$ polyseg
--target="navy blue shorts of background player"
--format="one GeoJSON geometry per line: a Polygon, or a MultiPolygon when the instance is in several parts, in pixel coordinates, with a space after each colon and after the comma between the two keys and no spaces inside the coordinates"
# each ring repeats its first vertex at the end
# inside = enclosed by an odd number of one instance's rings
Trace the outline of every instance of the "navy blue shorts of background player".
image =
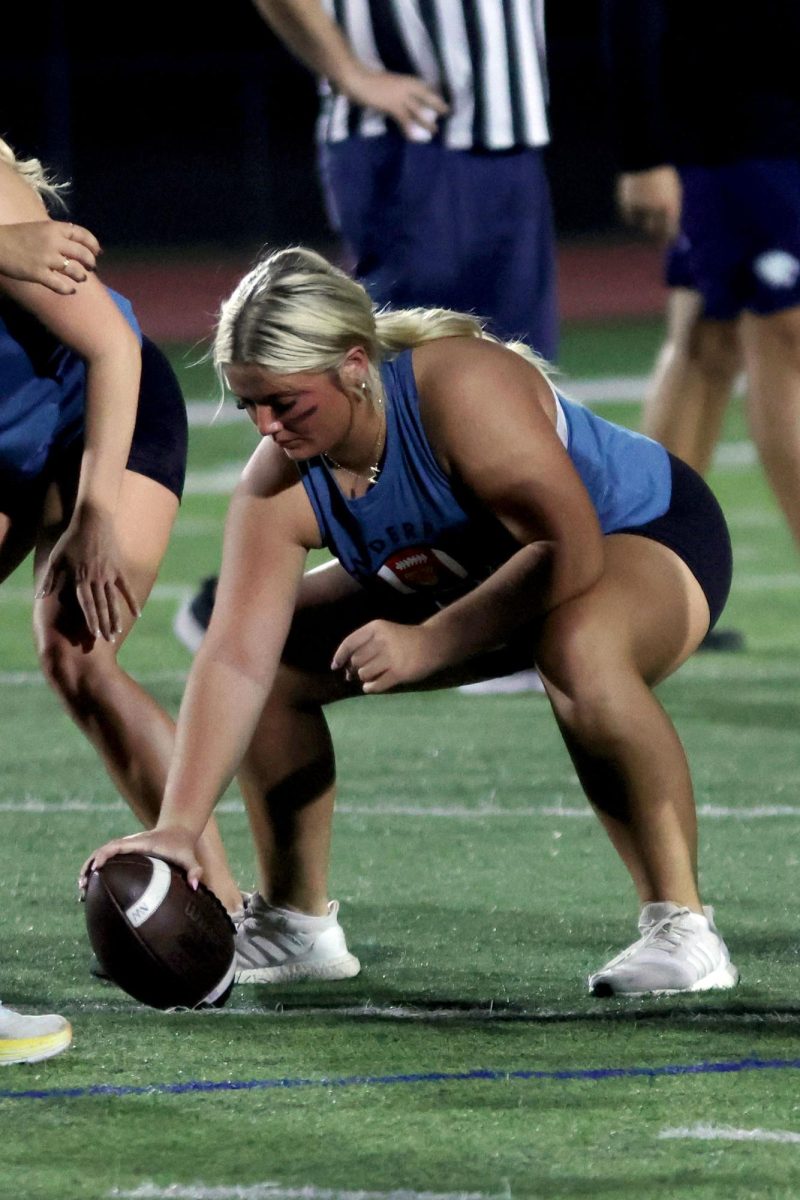
{"type": "Polygon", "coordinates": [[[694,289],[703,296],[705,317],[722,320],[735,319],[744,310],[765,316],[800,305],[800,159],[749,159],[715,166],[683,166],[680,170],[683,189],[682,232],[668,255],[666,276],[669,286],[694,289]]]}
{"type": "MultiPolygon", "coordinates": [[[[186,407],[178,381],[166,357],[152,341],[145,336],[142,341],[142,366],[136,419],[126,468],[154,480],[169,490],[180,500],[185,480],[188,440],[186,407]]],[[[40,476],[25,482],[17,478],[0,479],[0,511],[12,516],[37,504],[49,481],[56,477],[64,479],[71,476],[73,484],[77,485],[83,442],[82,436],[70,433],[61,443],[54,443],[46,465],[40,476]]]]}

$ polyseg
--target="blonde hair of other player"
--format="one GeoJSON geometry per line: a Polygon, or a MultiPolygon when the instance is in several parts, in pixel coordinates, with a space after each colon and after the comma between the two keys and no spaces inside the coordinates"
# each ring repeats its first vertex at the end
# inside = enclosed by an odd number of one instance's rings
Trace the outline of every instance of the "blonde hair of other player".
{"type": "Polygon", "coordinates": [[[69,185],[57,181],[46,170],[37,158],[20,159],[8,143],[0,138],[0,161],[11,167],[45,200],[62,208],[66,207],[65,202],[61,194],[69,185]]]}

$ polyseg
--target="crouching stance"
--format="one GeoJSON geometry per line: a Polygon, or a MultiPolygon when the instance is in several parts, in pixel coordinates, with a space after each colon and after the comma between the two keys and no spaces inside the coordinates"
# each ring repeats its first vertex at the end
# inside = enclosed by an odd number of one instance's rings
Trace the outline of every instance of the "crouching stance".
{"type": "MultiPolygon", "coordinates": [[[[165,783],[174,730],[173,721],[121,666],[116,658],[155,582],[179,503],[186,462],[186,412],[178,383],[161,351],[141,333],[128,301],[108,291],[91,271],[98,245],[88,230],[50,220],[42,198],[53,192],[37,160],[18,161],[10,147],[0,140],[0,583],[33,551],[35,584],[34,631],[42,671],[72,718],[94,746],[117,788],[143,823],[154,825],[165,783]]],[[[213,824],[201,839],[200,852],[208,879],[234,912],[242,901],[228,868],[217,829],[213,824]]]]}
{"type": "Polygon", "coordinates": [[[231,504],[215,611],[188,682],[161,816],[154,832],[110,843],[92,856],[96,865],[123,849],[156,850],[181,862],[197,877],[196,842],[226,784],[236,772],[248,804],[262,871],[261,893],[251,901],[238,935],[240,982],[315,976],[337,978],[357,972],[326,890],[335,769],[323,706],[355,694],[453,686],[536,665],[584,790],[631,874],[642,904],[639,941],[589,979],[595,994],[698,990],[735,985],[737,973],[697,889],[695,813],[688,765],[676,731],[650,689],[688,658],[720,613],[731,581],[730,543],[719,507],[700,478],[651,440],[604,421],[558,395],[526,347],[499,345],[473,317],[437,309],[376,313],[361,286],[312,252],[288,249],[268,257],[248,275],[223,307],[215,345],[216,362],[262,436],[231,504]],[[307,551],[329,547],[335,561],[303,575],[307,551]]]}

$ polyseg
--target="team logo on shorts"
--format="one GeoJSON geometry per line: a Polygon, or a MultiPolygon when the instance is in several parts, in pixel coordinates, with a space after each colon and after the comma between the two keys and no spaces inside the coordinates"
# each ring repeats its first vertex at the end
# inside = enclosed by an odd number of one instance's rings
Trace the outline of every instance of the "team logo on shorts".
{"type": "Polygon", "coordinates": [[[755,274],[763,283],[772,288],[779,289],[785,289],[792,288],[796,283],[800,274],[800,261],[793,255],[787,251],[775,249],[762,253],[754,260],[753,267],[755,274]]]}
{"type": "Polygon", "coordinates": [[[377,575],[396,590],[405,594],[432,589],[450,588],[468,577],[467,569],[443,551],[432,547],[417,546],[406,548],[389,556],[378,571],[377,575]]]}

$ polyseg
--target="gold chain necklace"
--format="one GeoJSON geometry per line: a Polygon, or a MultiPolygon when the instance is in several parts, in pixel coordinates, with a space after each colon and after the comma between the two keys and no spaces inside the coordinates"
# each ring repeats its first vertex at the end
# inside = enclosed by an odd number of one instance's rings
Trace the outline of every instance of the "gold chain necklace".
{"type": "MultiPolygon", "coordinates": [[[[330,467],[344,472],[357,479],[366,479],[370,485],[375,484],[380,476],[381,470],[380,462],[383,451],[386,428],[385,420],[381,419],[376,439],[372,449],[371,456],[372,462],[370,466],[364,470],[359,471],[341,464],[335,460],[327,453],[323,452],[322,457],[330,467]]],[[[379,417],[383,417],[383,399],[379,397],[377,403],[379,417]]]]}

